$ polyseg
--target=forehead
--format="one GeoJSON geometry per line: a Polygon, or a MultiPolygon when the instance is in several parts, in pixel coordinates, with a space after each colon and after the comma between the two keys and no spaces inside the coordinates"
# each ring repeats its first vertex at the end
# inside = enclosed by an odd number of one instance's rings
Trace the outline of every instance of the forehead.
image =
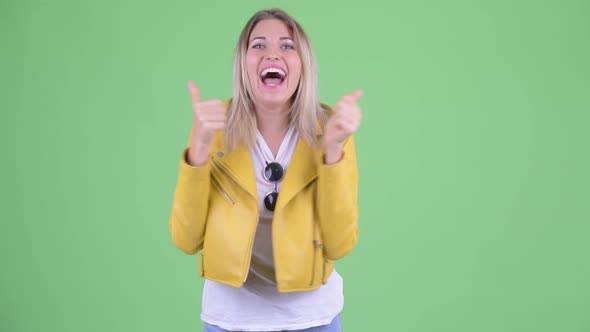
{"type": "Polygon", "coordinates": [[[250,36],[250,40],[257,37],[293,37],[292,32],[285,23],[277,19],[266,19],[257,23],[255,27],[252,30],[250,36]]]}

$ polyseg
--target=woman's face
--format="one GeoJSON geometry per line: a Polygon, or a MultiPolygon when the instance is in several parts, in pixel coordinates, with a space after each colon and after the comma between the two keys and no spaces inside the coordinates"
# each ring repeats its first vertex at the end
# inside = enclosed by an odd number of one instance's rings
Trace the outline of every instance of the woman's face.
{"type": "Polygon", "coordinates": [[[246,54],[246,65],[249,82],[253,92],[253,96],[255,105],[263,105],[267,108],[283,107],[290,99],[296,90],[301,76],[301,61],[294,42],[292,33],[282,21],[275,19],[269,19],[258,22],[250,34],[248,48],[246,54]]]}

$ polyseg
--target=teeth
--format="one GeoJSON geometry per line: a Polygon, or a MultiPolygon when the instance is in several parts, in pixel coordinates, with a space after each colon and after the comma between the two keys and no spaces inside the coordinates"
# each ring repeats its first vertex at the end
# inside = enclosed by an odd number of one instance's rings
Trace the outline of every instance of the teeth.
{"type": "Polygon", "coordinates": [[[273,72],[278,73],[283,77],[287,76],[286,75],[286,73],[282,70],[278,68],[268,68],[264,70],[263,71],[261,74],[262,77],[268,73],[273,72]]]}

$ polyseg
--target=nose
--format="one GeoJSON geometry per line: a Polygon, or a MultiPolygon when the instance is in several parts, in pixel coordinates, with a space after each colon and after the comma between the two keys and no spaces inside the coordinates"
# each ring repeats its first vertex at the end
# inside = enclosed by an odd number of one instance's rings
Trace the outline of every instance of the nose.
{"type": "Polygon", "coordinates": [[[279,60],[279,56],[280,58],[278,51],[274,48],[268,48],[268,51],[266,55],[266,59],[269,60],[279,60]]]}

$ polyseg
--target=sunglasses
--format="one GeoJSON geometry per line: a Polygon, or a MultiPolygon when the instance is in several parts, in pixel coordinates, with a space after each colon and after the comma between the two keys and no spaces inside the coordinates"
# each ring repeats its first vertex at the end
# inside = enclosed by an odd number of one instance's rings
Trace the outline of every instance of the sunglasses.
{"type": "Polygon", "coordinates": [[[267,165],[264,170],[264,178],[270,182],[274,182],[274,190],[266,195],[264,199],[264,204],[267,210],[274,211],[276,206],[276,202],[278,198],[278,194],[277,187],[278,182],[282,180],[284,175],[284,169],[279,163],[275,162],[270,163],[266,162],[267,165]]]}

